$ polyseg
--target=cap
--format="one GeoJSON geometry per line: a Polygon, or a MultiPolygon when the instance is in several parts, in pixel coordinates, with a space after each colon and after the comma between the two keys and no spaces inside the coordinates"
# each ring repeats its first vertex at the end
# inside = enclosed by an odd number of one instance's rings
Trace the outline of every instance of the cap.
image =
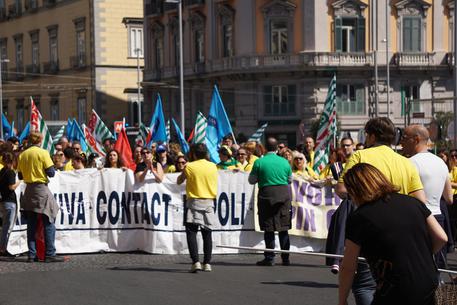
{"type": "Polygon", "coordinates": [[[231,157],[232,156],[232,152],[230,148],[226,145],[222,145],[220,149],[219,148],[219,153],[220,153],[228,157],[231,157]]]}
{"type": "Polygon", "coordinates": [[[166,148],[164,145],[159,145],[156,149],[156,151],[157,153],[161,153],[166,152],[167,149],[166,148]]]}

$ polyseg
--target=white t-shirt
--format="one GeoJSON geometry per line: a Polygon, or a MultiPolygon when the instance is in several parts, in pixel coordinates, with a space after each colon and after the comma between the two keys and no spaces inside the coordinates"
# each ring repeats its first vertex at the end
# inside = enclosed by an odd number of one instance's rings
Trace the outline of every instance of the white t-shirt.
{"type": "Polygon", "coordinates": [[[419,173],[427,200],[426,205],[433,215],[441,215],[440,204],[440,200],[443,193],[445,183],[448,176],[448,168],[442,159],[429,152],[423,152],[415,155],[410,158],[413,163],[416,167],[419,173]]]}

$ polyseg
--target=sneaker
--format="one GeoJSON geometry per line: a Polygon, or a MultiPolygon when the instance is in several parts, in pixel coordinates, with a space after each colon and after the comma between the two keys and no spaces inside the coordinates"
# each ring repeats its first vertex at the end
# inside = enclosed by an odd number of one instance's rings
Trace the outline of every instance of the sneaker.
{"type": "Polygon", "coordinates": [[[266,259],[264,259],[255,263],[257,264],[255,265],[260,266],[272,266],[274,265],[274,261],[266,259]]]}
{"type": "Polygon", "coordinates": [[[193,263],[190,270],[191,273],[197,273],[197,272],[202,270],[202,267],[200,262],[195,262],[197,263],[193,263]]]}
{"type": "Polygon", "coordinates": [[[210,264],[208,262],[207,264],[203,264],[203,271],[207,272],[211,272],[212,270],[212,268],[210,264]]]}
{"type": "Polygon", "coordinates": [[[68,260],[67,257],[59,256],[46,256],[45,258],[45,262],[48,263],[55,263],[64,262],[68,260]]]}
{"type": "Polygon", "coordinates": [[[37,257],[28,257],[27,262],[29,263],[40,262],[44,262],[44,260],[41,260],[37,257]]]}

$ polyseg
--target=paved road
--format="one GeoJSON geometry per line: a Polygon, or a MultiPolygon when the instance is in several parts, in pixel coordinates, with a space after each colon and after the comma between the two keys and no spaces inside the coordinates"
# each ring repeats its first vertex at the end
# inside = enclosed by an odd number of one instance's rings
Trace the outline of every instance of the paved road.
{"type": "MultiPolygon", "coordinates": [[[[105,304],[113,305],[160,304],[199,305],[236,304],[263,305],[276,304],[325,305],[337,303],[337,277],[329,272],[328,268],[324,266],[321,258],[295,255],[291,257],[292,265],[287,267],[279,265],[272,267],[258,267],[253,264],[262,256],[249,254],[235,255],[215,255],[213,261],[213,272],[193,274],[187,273],[190,266],[188,255],[153,255],[137,253],[74,255],[68,263],[25,263],[25,257],[19,257],[13,262],[0,261],[0,305],[59,305],[76,304],[80,305],[105,304]]],[[[457,254],[451,254],[449,260],[451,269],[457,270],[457,254]]]]}
{"type": "Polygon", "coordinates": [[[20,257],[14,262],[0,262],[0,305],[49,304],[120,304],[124,305],[141,304],[212,304],[263,304],[308,304],[319,305],[336,304],[337,296],[337,277],[330,273],[328,268],[322,266],[322,259],[312,257],[292,256],[292,266],[257,267],[253,264],[262,256],[249,254],[237,255],[215,255],[213,261],[213,272],[193,274],[187,273],[190,266],[187,255],[109,254],[73,255],[69,263],[25,263],[25,257],[20,257]]]}

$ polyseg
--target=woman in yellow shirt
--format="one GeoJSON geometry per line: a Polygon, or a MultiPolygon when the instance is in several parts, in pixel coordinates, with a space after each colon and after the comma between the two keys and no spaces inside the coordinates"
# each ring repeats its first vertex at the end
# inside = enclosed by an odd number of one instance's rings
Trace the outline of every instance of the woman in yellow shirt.
{"type": "Polygon", "coordinates": [[[304,154],[294,150],[293,155],[293,162],[292,167],[293,175],[309,181],[314,181],[319,179],[319,177],[308,164],[304,154]]]}

